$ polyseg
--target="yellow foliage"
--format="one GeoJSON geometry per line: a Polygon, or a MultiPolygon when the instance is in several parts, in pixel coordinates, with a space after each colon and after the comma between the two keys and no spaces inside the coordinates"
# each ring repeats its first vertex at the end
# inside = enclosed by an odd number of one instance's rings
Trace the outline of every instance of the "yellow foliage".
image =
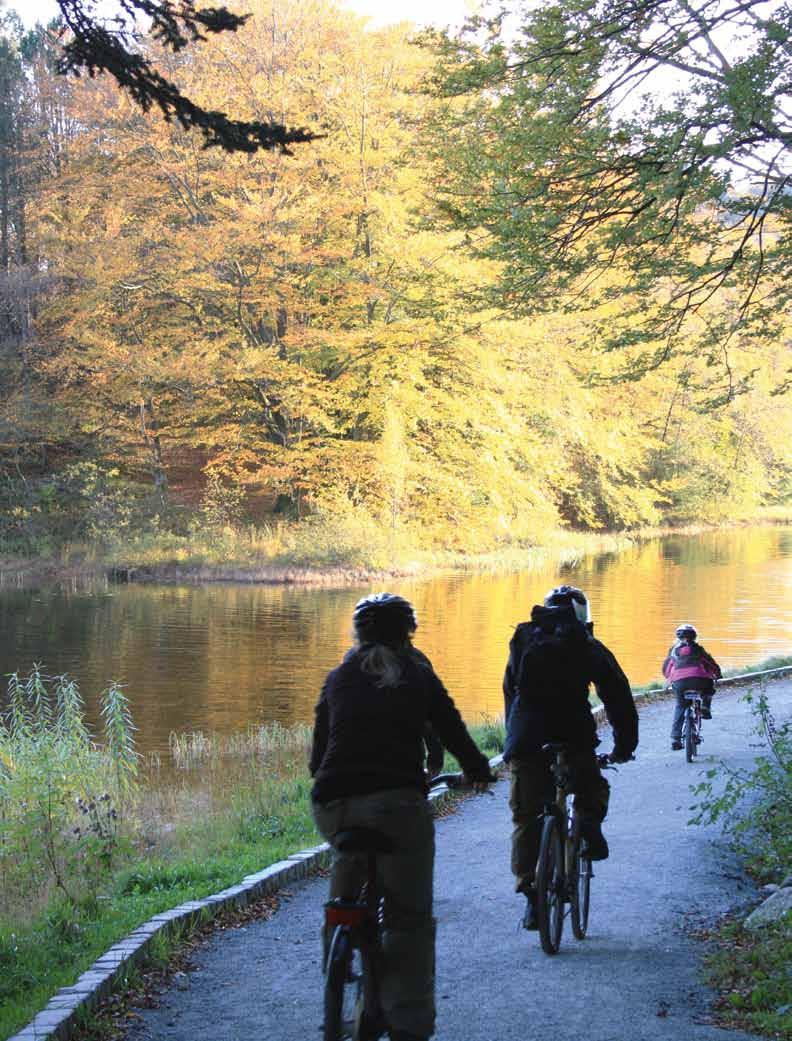
{"type": "MultiPolygon", "coordinates": [[[[349,519],[387,555],[408,538],[437,548],[490,550],[509,543],[531,545],[538,534],[561,524],[595,529],[632,528],[664,521],[740,516],[790,494],[792,420],[768,377],[718,413],[702,412],[682,373],[663,363],[641,381],[614,382],[626,363],[601,351],[603,325],[621,319],[617,294],[602,310],[515,321],[500,316],[486,295],[497,272],[494,263],[473,258],[463,235],[441,230],[432,193],[438,170],[425,135],[429,101],[417,88],[428,69],[429,54],[410,44],[408,26],[375,31],[327,0],[250,0],[245,28],[204,42],[193,58],[171,57],[172,74],[201,103],[250,117],[308,125],[325,135],[294,154],[227,155],[202,149],[195,137],[153,115],[144,116],[102,81],[82,83],[72,91],[70,116],[75,128],[65,163],[42,183],[31,232],[56,288],[37,317],[39,386],[53,430],[163,488],[184,454],[263,501],[286,500],[296,516],[329,515],[349,519]]],[[[768,345],[765,363],[782,369],[783,345],[768,345]]],[[[686,361],[699,376],[707,371],[707,358],[686,361]]]]}

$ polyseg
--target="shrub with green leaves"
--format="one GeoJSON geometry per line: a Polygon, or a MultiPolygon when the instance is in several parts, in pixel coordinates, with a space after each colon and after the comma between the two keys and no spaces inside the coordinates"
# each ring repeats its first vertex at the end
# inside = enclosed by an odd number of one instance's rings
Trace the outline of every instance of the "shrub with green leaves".
{"type": "Polygon", "coordinates": [[[237,479],[227,476],[225,480],[217,470],[209,470],[198,514],[194,522],[197,532],[203,528],[213,532],[238,526],[243,512],[245,497],[244,490],[237,479]]]}
{"type": "Polygon", "coordinates": [[[81,899],[85,885],[110,868],[119,841],[118,820],[136,788],[137,758],[126,696],[115,684],[102,695],[104,743],[96,744],[85,722],[82,700],[76,684],[66,676],[46,677],[36,665],[28,676],[11,675],[8,686],[7,709],[0,719],[0,911],[5,911],[22,899],[31,886],[46,892],[56,889],[73,905],[81,899]]]}
{"type": "Polygon", "coordinates": [[[61,471],[35,476],[23,477],[0,469],[0,551],[9,554],[45,554],[74,541],[84,540],[94,545],[107,546],[144,528],[149,529],[156,514],[149,498],[140,487],[123,478],[117,468],[87,460],[71,464],[61,471]]]}
{"type": "Polygon", "coordinates": [[[758,734],[764,741],[766,752],[758,757],[752,769],[737,769],[722,763],[707,771],[705,780],[692,789],[698,798],[690,824],[722,822],[740,855],[744,857],[750,870],[762,880],[771,879],[787,873],[792,865],[792,719],[779,725],[772,714],[765,688],[757,695],[751,690],[743,699],[751,704],[758,734]],[[750,812],[745,811],[742,804],[750,800],[750,812]]]}
{"type": "MultiPolygon", "coordinates": [[[[772,713],[765,688],[757,695],[750,691],[744,698],[752,705],[758,735],[763,739],[766,751],[757,758],[752,769],[736,769],[723,763],[709,770],[704,781],[692,789],[698,798],[690,824],[721,822],[751,873],[761,881],[785,877],[792,865],[792,720],[779,725],[772,713]]],[[[709,938],[716,948],[707,957],[707,974],[711,985],[719,992],[715,1012],[719,1023],[755,1031],[774,1038],[792,1040],[792,1001],[790,997],[790,955],[792,951],[792,916],[788,913],[785,918],[758,933],[745,930],[741,921],[725,921],[709,938]]]]}

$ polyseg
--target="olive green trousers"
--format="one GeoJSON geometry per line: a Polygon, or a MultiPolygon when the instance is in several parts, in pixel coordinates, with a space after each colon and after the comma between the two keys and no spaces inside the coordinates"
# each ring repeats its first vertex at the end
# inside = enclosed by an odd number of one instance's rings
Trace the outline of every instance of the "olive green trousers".
{"type": "MultiPolygon", "coordinates": [[[[510,802],[513,823],[511,861],[511,870],[515,877],[517,891],[522,891],[534,881],[541,837],[542,823],[541,815],[545,804],[554,800],[555,789],[550,767],[550,758],[545,752],[538,752],[510,761],[511,777],[510,802]]],[[[574,806],[587,819],[598,822],[604,821],[608,809],[610,786],[600,772],[595,753],[596,752],[570,753],[569,757],[572,779],[571,787],[575,794],[574,806]]]]}
{"type": "MultiPolygon", "coordinates": [[[[313,805],[315,820],[322,835],[331,843],[338,832],[353,827],[373,828],[385,834],[393,843],[394,852],[378,856],[378,873],[384,896],[382,1006],[390,1029],[403,1031],[427,1039],[434,1033],[435,1015],[434,986],[435,947],[435,921],[432,914],[434,849],[434,824],[429,804],[423,794],[416,789],[400,788],[313,805]]],[[[334,851],[330,883],[330,898],[355,899],[366,876],[366,857],[334,851]]]]}

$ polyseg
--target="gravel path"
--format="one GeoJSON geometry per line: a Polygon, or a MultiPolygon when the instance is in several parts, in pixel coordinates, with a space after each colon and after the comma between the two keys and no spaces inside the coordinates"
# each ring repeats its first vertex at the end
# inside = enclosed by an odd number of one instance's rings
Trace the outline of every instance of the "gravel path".
{"type": "MultiPolygon", "coordinates": [[[[669,749],[670,701],[648,706],[642,712],[638,760],[610,774],[614,796],[605,830],[612,850],[610,860],[596,866],[589,937],[579,944],[566,927],[561,954],[550,959],[541,952],[537,936],[518,929],[521,900],[515,897],[508,868],[510,827],[507,782],[498,783],[494,798],[474,797],[437,825],[436,912],[438,919],[438,1041],[540,1041],[584,1038],[588,1041],[745,1041],[749,1035],[722,1030],[705,1023],[710,994],[697,977],[701,946],[685,938],[685,922],[707,920],[731,907],[753,899],[756,894],[720,841],[717,829],[686,826],[691,797],[688,785],[717,760],[747,766],[759,748],[742,690],[720,691],[714,701],[714,721],[705,725],[703,754],[694,766],[669,749]]],[[[319,878],[296,886],[273,919],[218,934],[197,956],[198,967],[164,995],[160,1008],[147,1011],[130,1031],[130,1041],[300,1041],[320,1038],[322,980],[318,955],[319,921],[327,882],[319,878]]],[[[792,681],[770,686],[771,705],[779,719],[792,715],[792,681]]]]}

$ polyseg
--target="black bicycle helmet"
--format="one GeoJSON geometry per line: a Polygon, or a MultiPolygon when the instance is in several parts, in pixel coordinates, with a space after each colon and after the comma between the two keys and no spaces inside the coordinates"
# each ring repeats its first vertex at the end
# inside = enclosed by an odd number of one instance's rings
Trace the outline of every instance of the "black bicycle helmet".
{"type": "Polygon", "coordinates": [[[356,636],[361,643],[372,643],[401,644],[417,629],[417,618],[412,604],[400,595],[383,592],[370,595],[359,600],[354,609],[353,622],[356,636]]]}
{"type": "Polygon", "coordinates": [[[682,640],[690,640],[695,641],[697,637],[697,631],[690,623],[681,623],[676,629],[676,638],[682,640]]]}
{"type": "Polygon", "coordinates": [[[544,607],[563,607],[572,606],[580,623],[586,624],[591,622],[591,615],[588,601],[584,593],[579,588],[567,585],[562,585],[551,590],[544,598],[544,607]]]}

